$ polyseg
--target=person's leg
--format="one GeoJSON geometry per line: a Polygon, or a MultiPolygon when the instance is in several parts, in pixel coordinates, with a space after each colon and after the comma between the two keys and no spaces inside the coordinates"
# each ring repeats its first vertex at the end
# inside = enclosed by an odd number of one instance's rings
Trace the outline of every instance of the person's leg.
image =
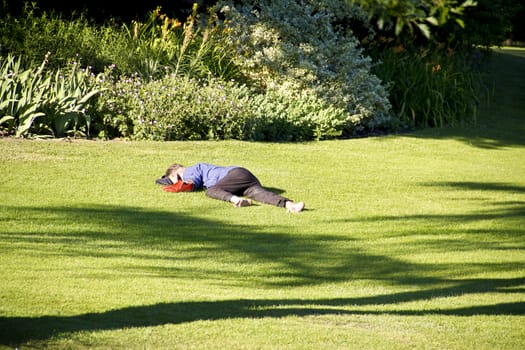
{"type": "Polygon", "coordinates": [[[256,201],[259,202],[284,208],[286,206],[286,202],[291,200],[286,198],[275,193],[265,189],[260,184],[256,184],[251,186],[244,191],[243,195],[256,201]]]}
{"type": "Polygon", "coordinates": [[[247,188],[254,185],[259,184],[259,182],[257,178],[247,170],[243,168],[234,168],[214,186],[207,189],[206,191],[206,195],[213,198],[225,201],[230,201],[233,195],[242,195],[247,188]]]}
{"type": "MultiPolygon", "coordinates": [[[[259,202],[280,207],[285,208],[290,212],[295,213],[302,211],[305,203],[301,202],[296,203],[289,199],[263,188],[259,180],[247,169],[239,167],[232,170],[214,186],[206,190],[206,195],[210,197],[230,202],[233,195],[240,196],[245,196],[259,202]]],[[[241,202],[239,206],[249,205],[251,203],[241,202]]]]}
{"type": "Polygon", "coordinates": [[[294,202],[287,198],[277,194],[264,188],[261,184],[259,180],[248,170],[244,168],[238,168],[239,175],[238,176],[242,181],[238,182],[243,184],[237,188],[240,189],[244,188],[242,195],[262,203],[276,206],[289,209],[289,211],[293,211],[296,212],[302,210],[303,204],[301,208],[297,211],[291,209],[294,202]]]}
{"type": "Polygon", "coordinates": [[[294,202],[287,198],[265,189],[261,185],[257,184],[252,186],[245,190],[243,194],[248,197],[262,203],[274,205],[279,207],[286,208],[288,212],[294,213],[298,213],[304,209],[304,202],[294,202]]]}

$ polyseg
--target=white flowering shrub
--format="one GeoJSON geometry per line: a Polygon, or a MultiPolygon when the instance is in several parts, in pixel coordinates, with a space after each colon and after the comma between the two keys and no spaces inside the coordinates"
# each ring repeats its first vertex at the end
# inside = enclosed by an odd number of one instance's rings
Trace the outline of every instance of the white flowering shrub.
{"type": "Polygon", "coordinates": [[[371,73],[372,62],[370,58],[365,56],[357,40],[349,29],[339,24],[354,18],[366,23],[366,14],[344,0],[284,0],[280,1],[260,0],[246,0],[238,1],[220,0],[217,5],[217,10],[223,14],[230,29],[230,37],[238,52],[237,63],[249,79],[257,84],[259,88],[285,100],[305,95],[314,96],[323,101],[326,107],[346,111],[343,123],[338,113],[334,114],[333,129],[350,134],[389,126],[391,122],[390,105],[386,88],[379,79],[371,73]]]}

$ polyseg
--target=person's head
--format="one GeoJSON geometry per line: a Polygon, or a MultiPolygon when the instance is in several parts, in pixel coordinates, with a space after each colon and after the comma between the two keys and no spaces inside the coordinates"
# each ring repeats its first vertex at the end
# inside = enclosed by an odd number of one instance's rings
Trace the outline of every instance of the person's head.
{"type": "Polygon", "coordinates": [[[169,166],[166,171],[165,176],[169,178],[173,183],[175,183],[180,179],[182,179],[182,174],[185,168],[180,164],[175,163],[169,166]]]}

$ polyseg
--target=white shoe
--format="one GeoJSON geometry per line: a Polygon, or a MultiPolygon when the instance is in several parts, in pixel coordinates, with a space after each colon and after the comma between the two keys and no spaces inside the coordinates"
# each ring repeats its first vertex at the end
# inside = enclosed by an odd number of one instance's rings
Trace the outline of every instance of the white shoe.
{"type": "Polygon", "coordinates": [[[252,201],[248,199],[242,198],[233,206],[238,207],[243,207],[250,206],[252,205],[252,201]]]}
{"type": "Polygon", "coordinates": [[[298,202],[296,203],[289,201],[286,206],[287,210],[287,212],[292,213],[298,213],[303,210],[305,206],[304,202],[298,202]]]}

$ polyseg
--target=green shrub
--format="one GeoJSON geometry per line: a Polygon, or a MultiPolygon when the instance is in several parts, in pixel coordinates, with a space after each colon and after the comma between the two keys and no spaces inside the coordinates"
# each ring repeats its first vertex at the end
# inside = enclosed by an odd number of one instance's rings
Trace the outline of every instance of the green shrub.
{"type": "Polygon", "coordinates": [[[514,26],[513,21],[519,10],[525,6],[522,0],[476,0],[477,6],[468,10],[465,15],[465,30],[455,33],[457,40],[461,40],[471,46],[476,45],[488,47],[495,45],[499,46],[510,37],[514,26]]]}
{"type": "MultiPolygon", "coordinates": [[[[47,55],[45,67],[26,73],[35,81],[30,85],[44,84],[36,89],[43,95],[15,101],[19,112],[6,115],[2,121],[5,128],[20,135],[38,134],[42,136],[89,135],[95,134],[105,138],[121,137],[156,140],[234,139],[264,140],[300,140],[323,139],[341,135],[354,118],[342,105],[322,97],[313,89],[264,89],[248,87],[240,82],[226,77],[242,76],[236,65],[231,61],[231,44],[224,41],[236,32],[230,31],[228,21],[219,24],[213,14],[205,21],[200,19],[195,10],[186,23],[181,23],[154,11],[145,23],[135,22],[119,29],[107,26],[93,27],[83,20],[71,23],[59,17],[37,16],[30,12],[24,20],[8,22],[26,36],[37,29],[44,38],[45,47],[55,49],[55,54],[47,55]],[[100,66],[81,69],[78,63],[86,61],[78,55],[61,49],[61,37],[65,43],[76,42],[68,49],[75,50],[83,47],[83,42],[91,42],[93,46],[88,58],[98,57],[100,66]],[[75,66],[58,63],[70,55],[76,57],[75,66]],[[75,41],[74,37],[81,28],[84,34],[82,40],[75,41]],[[32,101],[25,108],[20,101],[32,101]],[[92,72],[96,73],[102,69],[103,73],[95,76],[92,72]],[[111,59],[116,63],[105,65],[111,59]]],[[[4,93],[18,94],[19,87],[14,89],[6,87],[4,93]]],[[[25,55],[25,61],[28,65],[37,58],[25,55]]],[[[9,107],[13,109],[14,101],[9,107]]]]}
{"type": "Polygon", "coordinates": [[[304,92],[300,94],[284,94],[269,90],[267,92],[255,95],[250,100],[249,118],[247,128],[247,138],[253,140],[293,141],[318,140],[336,137],[341,135],[347,123],[347,115],[344,109],[331,106],[321,99],[310,93],[304,92]]]}
{"type": "MultiPolygon", "coordinates": [[[[419,7],[402,0],[398,5],[384,0],[354,0],[370,10],[377,12],[378,18],[385,21],[385,25],[382,29],[376,28],[376,36],[363,45],[376,63],[372,71],[383,81],[389,84],[389,99],[392,105],[392,110],[403,127],[439,127],[476,122],[479,102],[487,93],[482,81],[481,66],[482,53],[473,44],[481,40],[472,32],[483,32],[481,22],[476,25],[471,16],[480,10],[473,1],[466,1],[457,7],[459,2],[453,0],[428,5],[414,17],[409,16],[419,7]],[[426,22],[430,25],[434,25],[431,37],[429,27],[414,31],[413,29],[426,22]],[[413,23],[408,31],[401,30],[406,21],[413,23]],[[374,10],[374,4],[381,5],[374,10]]],[[[426,0],[420,0],[418,4],[426,3],[426,0]]]]}
{"type": "Polygon", "coordinates": [[[44,64],[36,69],[23,70],[21,66],[21,60],[9,55],[6,59],[0,57],[0,127],[10,134],[14,133],[18,136],[27,135],[35,120],[45,114],[39,109],[43,103],[43,97],[46,87],[50,83],[45,78],[43,74],[44,64]]]}
{"type": "Polygon", "coordinates": [[[190,140],[243,138],[244,105],[249,93],[248,89],[231,81],[226,83],[211,77],[207,79],[195,79],[184,77],[180,77],[172,73],[160,79],[147,82],[137,75],[131,78],[121,79],[114,82],[106,81],[104,86],[113,86],[98,98],[99,111],[103,116],[104,125],[109,126],[101,136],[107,137],[122,136],[138,140],[190,140]]]}
{"type": "Polygon", "coordinates": [[[0,17],[0,54],[17,53],[17,63],[4,60],[0,104],[0,124],[7,133],[25,136],[37,134],[52,136],[99,134],[103,138],[121,137],[162,140],[215,139],[284,140],[288,141],[318,139],[393,130],[401,126],[434,127],[474,120],[482,88],[480,75],[465,52],[470,46],[461,44],[463,38],[455,28],[449,35],[444,27],[436,31],[435,39],[428,41],[405,32],[396,37],[394,27],[375,34],[365,12],[343,0],[328,1],[296,0],[281,2],[263,0],[221,1],[207,13],[198,13],[196,7],[184,23],[166,16],[158,9],[149,13],[144,21],[121,25],[111,22],[97,26],[81,15],[68,20],[54,13],[37,15],[35,5],[26,5],[24,15],[15,18],[8,14],[0,17]],[[352,31],[356,22],[361,24],[360,44],[352,31]],[[38,67],[46,54],[46,64],[38,67]],[[19,72],[13,75],[9,69],[19,72]]]}

